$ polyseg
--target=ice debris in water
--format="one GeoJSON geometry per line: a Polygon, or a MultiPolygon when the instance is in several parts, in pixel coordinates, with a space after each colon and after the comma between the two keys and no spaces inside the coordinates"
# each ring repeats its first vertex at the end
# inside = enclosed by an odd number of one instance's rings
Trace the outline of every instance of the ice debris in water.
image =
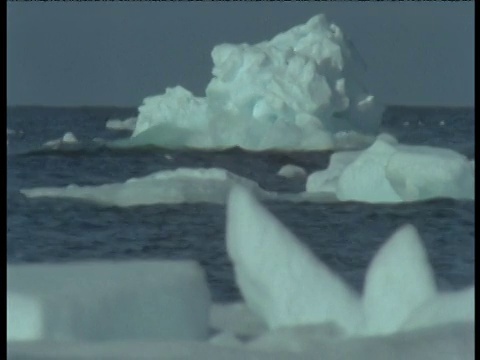
{"type": "Polygon", "coordinates": [[[282,168],[278,171],[277,175],[280,176],[287,178],[291,178],[300,177],[298,178],[306,177],[307,175],[306,171],[301,167],[296,165],[289,164],[282,166],[282,168]]]}
{"type": "Polygon", "coordinates": [[[62,138],[57,139],[48,141],[43,144],[43,147],[47,148],[56,149],[60,148],[63,145],[67,145],[78,144],[78,140],[72,132],[68,132],[64,134],[62,138]]]}
{"type": "Polygon", "coordinates": [[[132,117],[124,120],[116,119],[111,119],[107,120],[106,124],[106,128],[110,130],[120,130],[134,131],[136,125],[137,119],[136,117],[132,117]]]}
{"type": "Polygon", "coordinates": [[[162,170],[146,176],[137,178],[132,178],[123,183],[115,183],[96,186],[79,186],[72,184],[65,187],[40,187],[28,189],[22,189],[21,193],[30,198],[44,197],[67,198],[88,201],[104,205],[124,207],[141,205],[191,203],[202,202],[225,203],[229,191],[232,185],[240,184],[250,189],[262,198],[275,196],[274,194],[262,189],[253,181],[220,168],[179,168],[174,170],[162,170]]]}
{"type": "Polygon", "coordinates": [[[419,146],[398,144],[392,136],[382,133],[370,147],[363,151],[341,152],[332,155],[327,169],[314,172],[307,178],[306,189],[307,193],[324,192],[333,192],[340,201],[359,201],[375,203],[379,202],[392,203],[423,200],[434,198],[474,199],[474,188],[475,176],[472,164],[466,157],[452,150],[427,146],[419,146]]]}

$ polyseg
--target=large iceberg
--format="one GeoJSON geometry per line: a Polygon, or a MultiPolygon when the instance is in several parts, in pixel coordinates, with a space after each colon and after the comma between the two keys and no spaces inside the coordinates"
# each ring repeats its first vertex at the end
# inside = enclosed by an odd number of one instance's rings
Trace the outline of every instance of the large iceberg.
{"type": "Polygon", "coordinates": [[[237,146],[249,150],[281,149],[296,150],[321,150],[334,148],[342,137],[347,134],[376,132],[383,110],[361,82],[362,73],[361,61],[349,42],[345,40],[341,30],[322,15],[317,15],[304,24],[279,34],[270,40],[253,45],[245,44],[222,44],[215,46],[211,53],[213,61],[212,79],[206,88],[206,97],[197,97],[182,87],[167,88],[164,94],[146,98],[140,107],[135,129],[130,140],[115,142],[111,146],[128,146],[151,145],[179,148],[225,148],[237,146]]]}
{"type": "Polygon", "coordinates": [[[390,137],[382,134],[377,139],[370,147],[363,151],[338,152],[332,155],[327,169],[313,173],[307,178],[306,189],[307,193],[312,194],[319,192],[331,192],[341,201],[358,201],[374,203],[394,203],[406,201],[414,201],[438,198],[474,199],[474,186],[475,180],[474,167],[466,157],[452,150],[425,146],[417,146],[400,144],[390,137]]]}
{"type": "Polygon", "coordinates": [[[123,183],[115,183],[96,186],[79,186],[72,184],[65,187],[40,187],[20,190],[28,198],[48,197],[76,199],[95,203],[103,205],[124,207],[142,205],[165,204],[195,203],[199,202],[224,203],[231,188],[235,184],[244,186],[252,190],[261,198],[273,197],[275,195],[262,189],[253,181],[242,177],[220,168],[180,168],[173,170],[164,170],[139,178],[132,178],[123,183]]]}

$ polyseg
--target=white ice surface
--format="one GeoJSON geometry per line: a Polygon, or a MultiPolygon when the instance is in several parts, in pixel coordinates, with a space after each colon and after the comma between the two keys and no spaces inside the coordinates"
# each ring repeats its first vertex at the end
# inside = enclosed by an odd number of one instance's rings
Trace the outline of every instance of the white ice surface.
{"type": "Polygon", "coordinates": [[[366,325],[362,332],[368,334],[387,334],[397,332],[413,311],[425,302],[436,295],[435,278],[420,237],[414,226],[406,225],[395,232],[379,250],[370,264],[366,276],[363,297],[363,303],[366,321],[366,325]]]}
{"type": "Polygon", "coordinates": [[[425,146],[402,145],[386,135],[380,135],[370,147],[362,151],[342,152],[333,154],[327,169],[311,173],[307,180],[306,187],[307,193],[324,192],[332,192],[340,201],[358,201],[374,203],[394,203],[406,201],[416,201],[437,198],[474,199],[474,167],[466,157],[452,150],[425,146]]]}
{"type": "Polygon", "coordinates": [[[123,183],[115,183],[96,186],[85,186],[69,185],[65,187],[40,187],[20,190],[28,198],[45,197],[67,198],[88,201],[111,206],[112,205],[122,207],[141,205],[189,203],[203,202],[224,203],[232,185],[240,184],[252,190],[260,197],[268,197],[273,195],[262,189],[253,181],[242,177],[220,168],[179,168],[175,170],[164,170],[143,177],[130,179],[123,183]]]}
{"type": "Polygon", "coordinates": [[[92,341],[135,340],[203,339],[207,338],[210,297],[203,270],[193,261],[126,261],[122,262],[90,262],[54,264],[7,265],[7,342],[33,340],[59,342],[92,341]]]}
{"type": "Polygon", "coordinates": [[[302,167],[290,164],[289,164],[282,166],[280,170],[278,171],[277,175],[280,176],[287,178],[302,177],[306,177],[307,173],[302,167]]]}
{"type": "Polygon", "coordinates": [[[133,117],[122,120],[118,119],[111,119],[107,120],[106,124],[106,128],[110,130],[123,130],[134,131],[136,126],[137,119],[136,117],[133,117]]]}
{"type": "MultiPolygon", "coordinates": [[[[322,150],[334,148],[342,139],[337,139],[336,134],[350,134],[348,144],[355,146],[355,133],[376,131],[380,122],[383,109],[368,92],[362,82],[363,70],[362,61],[336,25],[328,21],[324,15],[316,15],[306,23],[279,34],[269,41],[264,41],[257,44],[221,44],[214,47],[211,54],[213,62],[212,78],[205,90],[206,98],[196,97],[189,91],[179,86],[167,88],[164,94],[148,97],[140,107],[136,127],[130,140],[112,143],[112,146],[130,146],[153,145],[176,148],[226,148],[236,146],[251,150],[284,149],[322,150]]],[[[363,146],[365,138],[357,138],[363,146]]]]}

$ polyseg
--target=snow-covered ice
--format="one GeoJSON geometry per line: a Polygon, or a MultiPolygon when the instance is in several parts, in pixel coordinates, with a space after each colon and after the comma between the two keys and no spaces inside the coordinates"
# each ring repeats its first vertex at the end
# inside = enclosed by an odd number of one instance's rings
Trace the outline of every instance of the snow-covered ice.
{"type": "Polygon", "coordinates": [[[393,203],[407,201],[415,201],[436,198],[474,199],[474,170],[471,162],[464,156],[452,150],[427,146],[404,145],[397,143],[393,137],[381,134],[370,147],[363,151],[341,152],[333,154],[328,168],[311,174],[307,180],[306,187],[307,193],[324,192],[333,192],[339,200],[345,201],[382,202],[393,203]]]}
{"type": "MultiPolygon", "coordinates": [[[[362,60],[354,50],[351,43],[345,40],[342,31],[323,15],[316,15],[306,23],[279,34],[269,41],[264,41],[257,44],[221,44],[214,47],[211,54],[213,62],[212,78],[205,90],[206,97],[196,97],[189,91],[180,86],[167,88],[164,94],[147,97],[140,107],[135,129],[130,139],[115,142],[111,145],[122,147],[148,145],[176,148],[227,148],[236,146],[251,150],[279,149],[312,150],[330,149],[338,145],[336,134],[351,134],[348,146],[355,146],[355,133],[371,133],[376,131],[380,122],[383,108],[367,90],[361,79],[363,75],[362,60]]],[[[357,138],[363,146],[366,138],[357,138]]]]}
{"type": "Polygon", "coordinates": [[[58,342],[132,340],[207,339],[210,296],[203,271],[198,264],[192,261],[130,261],[126,262],[88,262],[60,264],[7,265],[7,338],[8,342],[24,340],[58,342]]]}
{"type": "Polygon", "coordinates": [[[253,181],[242,177],[220,168],[179,168],[174,170],[163,170],[143,177],[130,179],[123,183],[115,183],[96,186],[79,186],[71,184],[65,187],[40,187],[20,190],[25,196],[31,198],[44,197],[67,198],[88,201],[104,205],[124,207],[141,205],[190,203],[201,202],[224,203],[232,185],[240,184],[252,190],[260,197],[270,197],[274,195],[262,189],[253,181]]]}

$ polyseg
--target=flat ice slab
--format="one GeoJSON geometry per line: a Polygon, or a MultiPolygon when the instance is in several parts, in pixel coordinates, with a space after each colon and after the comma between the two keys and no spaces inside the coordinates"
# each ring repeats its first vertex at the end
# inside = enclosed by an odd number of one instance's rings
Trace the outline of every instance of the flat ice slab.
{"type": "Polygon", "coordinates": [[[359,201],[373,203],[395,203],[407,201],[418,201],[436,198],[448,198],[474,200],[474,185],[475,177],[473,164],[464,156],[452,150],[427,146],[419,146],[398,144],[392,137],[386,134],[380,134],[373,145],[363,151],[353,151],[336,153],[331,156],[329,165],[327,169],[314,172],[307,178],[306,191],[310,194],[318,192],[332,192],[340,201],[359,201]]]}
{"type": "Polygon", "coordinates": [[[220,168],[179,168],[174,170],[163,170],[143,177],[130,179],[123,183],[114,183],[95,186],[79,186],[72,184],[65,187],[42,187],[20,190],[24,195],[30,198],[43,197],[66,198],[88,201],[105,205],[124,207],[141,205],[190,203],[204,202],[219,203],[224,203],[232,185],[240,184],[248,188],[261,198],[270,197],[274,195],[262,189],[257,183],[220,168]]]}
{"type": "Polygon", "coordinates": [[[58,264],[7,265],[7,341],[107,341],[130,339],[206,339],[207,335],[210,297],[203,271],[199,265],[193,261],[130,261],[126,262],[90,262],[58,264]]]}

